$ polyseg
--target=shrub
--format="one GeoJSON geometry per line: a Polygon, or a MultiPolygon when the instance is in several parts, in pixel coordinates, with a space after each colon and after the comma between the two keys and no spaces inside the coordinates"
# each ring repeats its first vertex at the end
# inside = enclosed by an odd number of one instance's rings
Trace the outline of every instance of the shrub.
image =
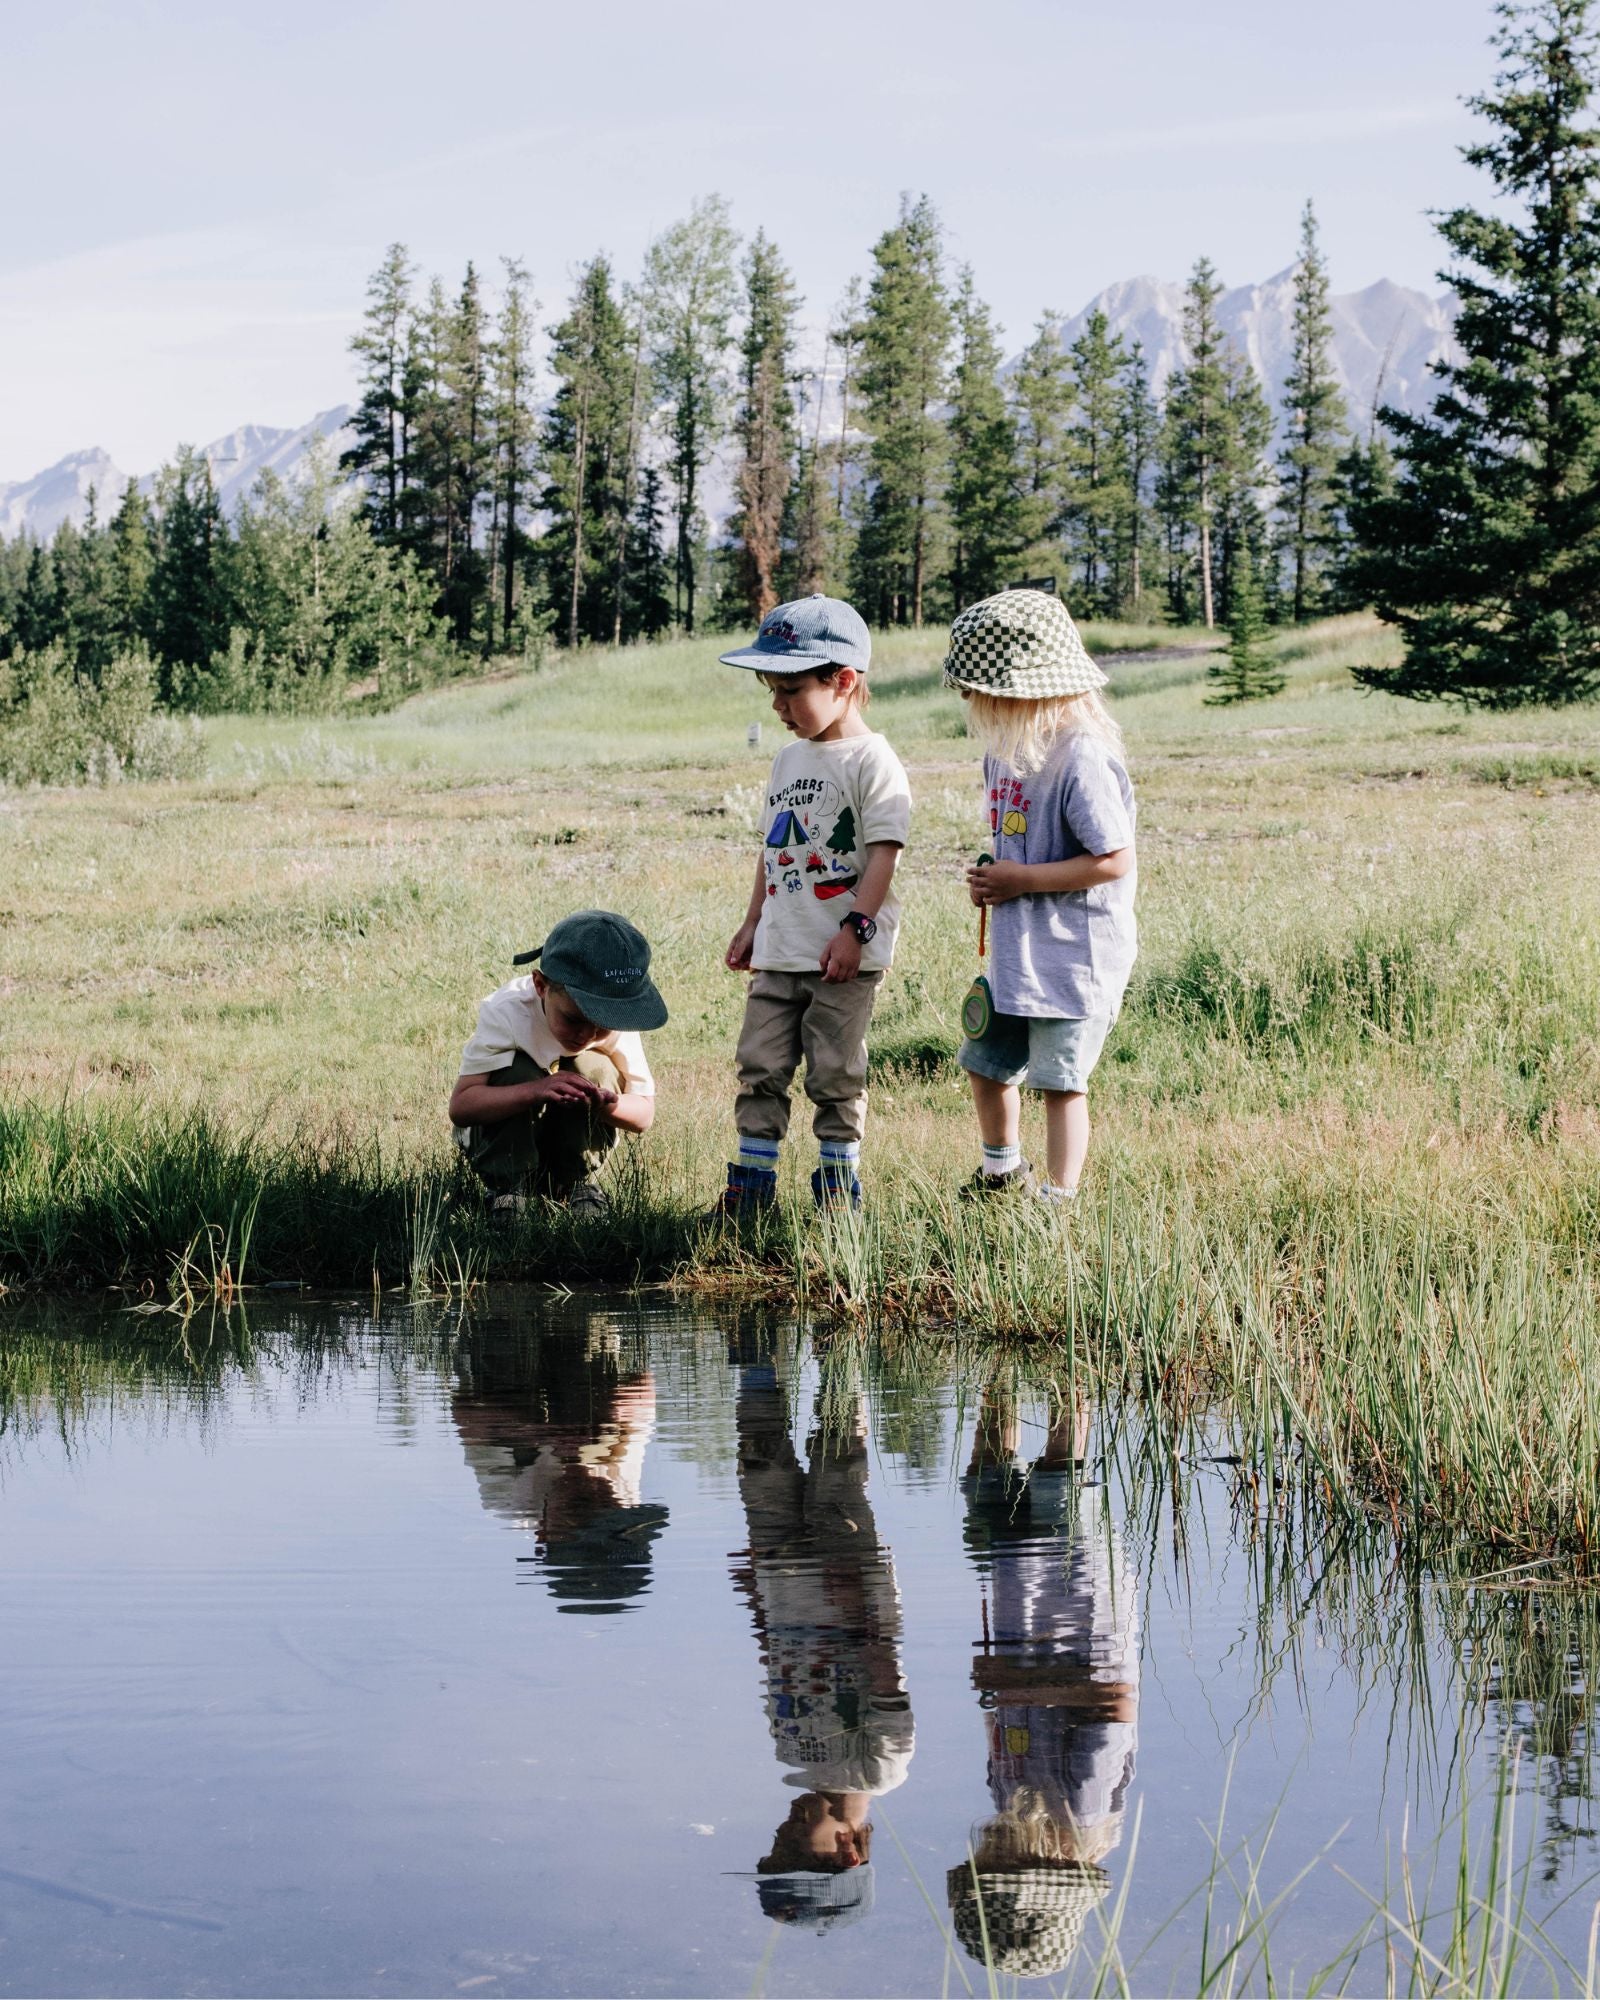
{"type": "Polygon", "coordinates": [[[156,673],[147,653],[133,651],[110,662],[98,680],[75,675],[62,649],[52,646],[30,654],[21,652],[0,665],[0,782],[12,785],[68,785],[197,776],[203,767],[203,748],[197,722],[156,714],[156,673]]]}

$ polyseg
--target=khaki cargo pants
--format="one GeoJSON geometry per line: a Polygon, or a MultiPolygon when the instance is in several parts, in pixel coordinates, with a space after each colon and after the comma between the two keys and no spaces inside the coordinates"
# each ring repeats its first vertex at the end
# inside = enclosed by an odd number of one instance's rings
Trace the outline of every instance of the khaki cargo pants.
{"type": "MultiPolygon", "coordinates": [[[[492,1125],[461,1128],[457,1139],[468,1162],[493,1194],[523,1192],[560,1199],[599,1170],[620,1136],[616,1128],[599,1121],[585,1105],[544,1104],[492,1125]]],[[[609,1056],[592,1050],[561,1058],[555,1068],[575,1072],[606,1088],[622,1092],[626,1082],[609,1056]]],[[[530,1082],[551,1073],[519,1049],[508,1066],[479,1079],[492,1088],[530,1082]]]]}
{"type": "Polygon", "coordinates": [[[863,972],[853,981],[826,983],[820,972],[758,971],[753,975],[736,1052],[739,1087],[734,1113],[740,1136],[783,1141],[790,1117],[789,1086],[803,1059],[805,1066],[805,1091],[814,1106],[813,1128],[818,1141],[859,1142],[863,1135],[867,1103],[867,1028],[883,972],[863,972]]]}

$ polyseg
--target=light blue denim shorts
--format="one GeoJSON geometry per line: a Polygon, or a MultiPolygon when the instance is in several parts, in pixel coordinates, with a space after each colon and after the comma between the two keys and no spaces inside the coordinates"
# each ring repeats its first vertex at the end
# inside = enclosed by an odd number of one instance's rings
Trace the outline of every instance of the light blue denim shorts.
{"type": "Polygon", "coordinates": [[[1031,1088],[1055,1092],[1084,1093],[1114,1019],[1109,1014],[1079,1018],[1037,1018],[995,1012],[990,1033],[981,1041],[963,1040],[957,1060],[966,1071],[1009,1085],[1027,1084],[1031,1088]]]}

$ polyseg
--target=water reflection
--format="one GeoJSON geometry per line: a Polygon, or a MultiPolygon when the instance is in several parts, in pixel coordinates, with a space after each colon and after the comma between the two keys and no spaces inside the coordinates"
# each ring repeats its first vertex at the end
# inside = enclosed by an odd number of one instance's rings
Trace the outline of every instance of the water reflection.
{"type": "Polygon", "coordinates": [[[1309,1867],[1313,1885],[1273,1909],[1273,1976],[1305,1986],[1332,1963],[1348,1991],[1432,1980],[1417,1945],[1349,1885],[1402,1907],[1402,1841],[1438,1951],[1485,1919],[1467,1878],[1516,1815],[1500,1877],[1562,1984],[1587,1951],[1596,1824],[1588,1695],[1600,1650],[1600,1598],[1533,1579],[1399,1561],[1387,1523],[1332,1523],[1289,1452],[1261,1479],[1227,1413],[1084,1404],[1050,1367],[906,1341],[893,1350],[785,1325],[520,1297],[471,1314],[299,1304],[244,1319],[0,1321],[0,1765],[18,1802],[0,1839],[0,1991],[260,1991],[373,1991],[750,1991],[772,1951],[771,1991],[936,1991],[986,1959],[1002,1976],[1055,1977],[1115,1921],[1129,1990],[1195,1989],[1216,1815],[1231,1778],[1230,1841],[1277,1825],[1236,1874],[1267,1902],[1309,1867]],[[376,1841],[395,1894],[371,1904],[376,1841]],[[226,1928],[188,1932],[166,1910],[226,1928]]]}
{"type": "Polygon", "coordinates": [[[1015,1975],[1038,1976],[1062,1970],[1075,1950],[1088,1915],[1109,1891],[1110,1876],[1102,1864],[1121,1839],[1135,1761],[1139,1684],[1138,1578],[1109,1516],[1097,1519],[1087,1505],[1089,1412],[1050,1385],[1044,1447],[1029,1461],[1021,1454],[1016,1384],[1004,1371],[984,1387],[964,1479],[966,1548],[981,1583],[981,1633],[971,1671],[984,1713],[992,1814],[973,1827],[969,1858],[948,1871],[947,1890],[954,1930],[973,1958],[1015,1975]]]}
{"type": "Polygon", "coordinates": [[[901,1664],[901,1610],[891,1551],[880,1542],[868,1494],[868,1421],[865,1395],[824,1360],[803,1461],[790,1436],[790,1384],[782,1373],[783,1345],[770,1337],[734,1350],[738,1483],[749,1539],[734,1561],[733,1580],[750,1605],[764,1670],[767,1721],[778,1760],[791,1767],[783,1782],[800,1789],[756,1866],[761,1907],[772,1918],[824,1932],[862,1918],[873,1905],[871,1802],[905,1782],[914,1748],[914,1725],[901,1664]]]}
{"type": "Polygon", "coordinates": [[[462,1342],[450,1410],[484,1507],[534,1534],[537,1554],[518,1558],[527,1577],[541,1577],[563,1613],[619,1613],[650,1586],[651,1545],[666,1525],[669,1510],[640,1497],[645,1458],[656,1420],[656,1388],[645,1337],[639,1329],[620,1331],[609,1314],[593,1314],[581,1326],[491,1343],[462,1342]]]}

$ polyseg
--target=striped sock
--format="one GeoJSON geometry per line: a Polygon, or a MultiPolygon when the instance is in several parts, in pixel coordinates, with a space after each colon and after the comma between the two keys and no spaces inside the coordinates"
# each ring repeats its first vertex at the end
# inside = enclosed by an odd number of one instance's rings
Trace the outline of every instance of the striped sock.
{"type": "Polygon", "coordinates": [[[737,1163],[740,1167],[764,1173],[776,1173],[780,1149],[777,1141],[750,1137],[740,1134],[737,1163]]]}
{"type": "Polygon", "coordinates": [[[861,1154],[860,1142],[843,1142],[821,1141],[819,1145],[820,1160],[824,1166],[858,1166],[861,1154]]]}
{"type": "Polygon", "coordinates": [[[981,1148],[983,1174],[990,1177],[999,1177],[1018,1168],[1021,1163],[1021,1149],[1019,1145],[992,1147],[985,1145],[981,1148]]]}

